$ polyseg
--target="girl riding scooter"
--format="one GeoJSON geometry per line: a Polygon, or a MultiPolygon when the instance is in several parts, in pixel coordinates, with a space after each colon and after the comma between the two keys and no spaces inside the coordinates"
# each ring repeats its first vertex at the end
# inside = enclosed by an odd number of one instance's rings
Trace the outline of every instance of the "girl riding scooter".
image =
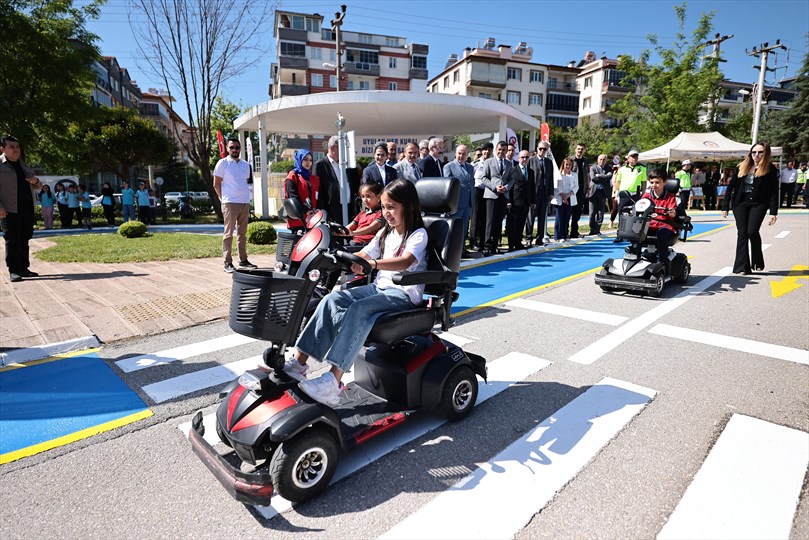
{"type": "MultiPolygon", "coordinates": [[[[395,274],[404,271],[421,271],[427,268],[428,235],[422,220],[418,196],[414,185],[408,181],[400,179],[386,185],[381,197],[383,216],[387,224],[357,255],[369,261],[372,268],[380,270],[373,284],[329,293],[321,302],[296,342],[297,351],[294,358],[286,362],[284,369],[291,376],[304,379],[308,370],[307,361],[310,356],[332,364],[331,370],[316,379],[304,380],[298,385],[302,391],[321,403],[332,406],[337,404],[342,387],[341,378],[352,366],[375,322],[382,315],[411,308],[422,301],[424,285],[403,286],[394,284],[392,279],[395,274]]],[[[352,271],[359,274],[363,268],[353,263],[352,271]]]]}

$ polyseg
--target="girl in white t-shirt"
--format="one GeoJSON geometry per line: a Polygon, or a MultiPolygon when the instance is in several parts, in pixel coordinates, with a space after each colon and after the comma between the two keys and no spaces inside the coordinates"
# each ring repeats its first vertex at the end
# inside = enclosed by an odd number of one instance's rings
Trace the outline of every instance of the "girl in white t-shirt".
{"type": "MultiPolygon", "coordinates": [[[[393,276],[399,273],[426,270],[428,238],[421,216],[419,200],[414,184],[406,180],[399,179],[388,184],[381,195],[383,218],[387,224],[357,255],[369,261],[371,268],[379,270],[373,284],[330,293],[322,300],[297,341],[295,358],[285,364],[285,371],[296,378],[304,379],[308,368],[306,362],[310,356],[332,364],[332,370],[315,379],[303,380],[299,385],[302,390],[315,399],[328,405],[336,405],[339,401],[342,374],[351,368],[375,322],[381,315],[409,309],[421,303],[425,285],[404,286],[393,283],[393,276]]],[[[351,270],[359,274],[363,268],[355,264],[351,270]]]]}

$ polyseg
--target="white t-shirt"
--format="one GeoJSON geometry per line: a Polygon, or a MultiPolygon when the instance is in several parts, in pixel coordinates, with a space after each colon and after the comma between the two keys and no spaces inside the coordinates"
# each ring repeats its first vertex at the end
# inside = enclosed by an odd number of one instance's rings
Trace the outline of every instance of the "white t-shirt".
{"type": "MultiPolygon", "coordinates": [[[[385,242],[383,260],[401,256],[405,253],[411,253],[417,261],[406,269],[405,272],[420,271],[425,270],[427,266],[427,255],[428,237],[427,232],[424,228],[420,228],[407,235],[402,247],[402,236],[394,230],[387,235],[385,242]]],[[[402,272],[385,270],[379,270],[375,282],[380,289],[395,287],[404,290],[415,306],[421,303],[425,285],[417,285],[403,286],[394,284],[392,280],[393,276],[402,272]]],[[[361,251],[374,259],[380,258],[380,249],[379,242],[384,229],[383,227],[361,251]]]]}
{"type": "Polygon", "coordinates": [[[780,183],[795,183],[797,180],[797,169],[792,169],[784,168],[781,172],[780,183]]]}
{"type": "Polygon", "coordinates": [[[228,156],[219,160],[216,165],[214,171],[214,176],[222,177],[221,192],[221,203],[234,203],[245,204],[250,203],[251,193],[251,186],[246,182],[250,176],[250,167],[247,161],[243,160],[236,160],[228,156]]]}

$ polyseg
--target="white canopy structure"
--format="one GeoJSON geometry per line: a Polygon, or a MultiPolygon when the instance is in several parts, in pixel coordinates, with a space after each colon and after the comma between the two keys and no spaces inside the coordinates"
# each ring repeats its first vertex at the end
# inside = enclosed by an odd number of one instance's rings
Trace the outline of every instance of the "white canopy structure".
{"type": "MultiPolygon", "coordinates": [[[[750,152],[751,145],[730,140],[718,132],[700,133],[681,132],[669,142],[656,148],[640,153],[639,158],[640,163],[680,161],[685,159],[706,162],[742,159],[750,152]]],[[[780,156],[782,152],[782,147],[772,147],[772,156],[780,156]]]]}
{"type": "Polygon", "coordinates": [[[505,140],[507,127],[517,131],[530,129],[530,147],[535,147],[535,133],[541,123],[533,117],[525,114],[502,102],[475,97],[434,93],[395,91],[342,91],[285,97],[267,101],[253,107],[234,121],[233,126],[243,140],[246,131],[258,131],[260,144],[261,181],[254,186],[256,211],[264,217],[268,217],[266,145],[266,133],[315,134],[333,134],[341,130],[352,130],[358,135],[380,135],[384,134],[413,135],[433,134],[448,135],[493,132],[500,134],[501,140],[505,140]],[[336,125],[339,116],[345,119],[345,126],[336,125]]]}

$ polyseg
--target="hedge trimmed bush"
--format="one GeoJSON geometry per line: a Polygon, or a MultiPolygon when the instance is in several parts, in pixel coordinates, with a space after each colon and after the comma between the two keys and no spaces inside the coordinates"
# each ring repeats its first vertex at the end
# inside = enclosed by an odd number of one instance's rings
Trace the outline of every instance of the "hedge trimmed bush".
{"type": "Polygon", "coordinates": [[[248,224],[247,231],[247,241],[253,244],[266,245],[275,243],[277,239],[277,234],[271,223],[264,221],[256,221],[248,224]]]}
{"type": "Polygon", "coordinates": [[[147,230],[147,226],[143,223],[139,221],[130,221],[120,225],[118,230],[118,234],[124,237],[129,238],[135,238],[142,237],[146,234],[147,230]]]}

